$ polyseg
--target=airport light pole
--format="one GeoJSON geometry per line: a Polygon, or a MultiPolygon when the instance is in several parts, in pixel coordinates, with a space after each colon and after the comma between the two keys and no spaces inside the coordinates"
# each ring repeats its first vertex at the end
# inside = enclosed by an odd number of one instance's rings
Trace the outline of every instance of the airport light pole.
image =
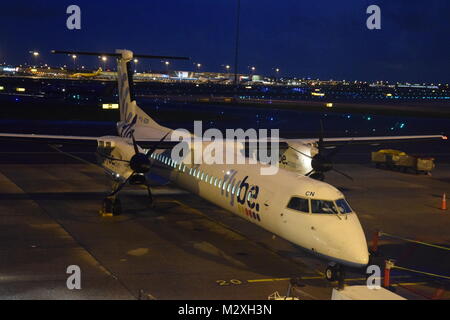
{"type": "Polygon", "coordinates": [[[169,76],[169,66],[170,62],[168,61],[163,62],[165,63],[167,75],[169,76]]]}
{"type": "Polygon", "coordinates": [[[134,72],[137,73],[137,67],[138,59],[135,58],[133,61],[135,65],[135,69],[134,72]]]}
{"type": "Polygon", "coordinates": [[[240,23],[240,9],[241,1],[237,0],[237,11],[236,28],[235,57],[234,65],[235,63],[234,70],[234,74],[235,94],[235,98],[237,98],[239,81],[238,76],[238,63],[239,43],[240,23]]]}
{"type": "Polygon", "coordinates": [[[107,57],[105,56],[101,56],[101,58],[103,65],[103,69],[105,72],[106,68],[106,65],[107,57]]]}
{"type": "Polygon", "coordinates": [[[37,60],[40,54],[38,53],[40,52],[34,51],[29,51],[29,53],[31,53],[34,58],[35,63],[37,64],[37,60]]]}
{"type": "Polygon", "coordinates": [[[74,66],[75,71],[76,69],[76,60],[77,56],[76,55],[72,55],[73,62],[74,66]]]}

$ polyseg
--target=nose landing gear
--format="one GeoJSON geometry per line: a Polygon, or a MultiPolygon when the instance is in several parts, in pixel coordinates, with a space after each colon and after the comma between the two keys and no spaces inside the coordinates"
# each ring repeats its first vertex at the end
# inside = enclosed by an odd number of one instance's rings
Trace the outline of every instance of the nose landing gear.
{"type": "Polygon", "coordinates": [[[340,288],[344,286],[345,276],[345,270],[343,266],[338,264],[334,262],[330,262],[325,271],[325,277],[329,282],[337,281],[339,282],[339,286],[340,288]]]}

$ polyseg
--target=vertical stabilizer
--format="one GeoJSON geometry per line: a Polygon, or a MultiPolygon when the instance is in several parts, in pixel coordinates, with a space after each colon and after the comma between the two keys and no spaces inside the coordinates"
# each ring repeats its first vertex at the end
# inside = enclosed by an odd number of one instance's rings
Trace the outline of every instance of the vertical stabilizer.
{"type": "Polygon", "coordinates": [[[159,129],[160,128],[164,129],[140,108],[137,106],[134,94],[133,77],[133,72],[131,64],[131,60],[133,60],[133,52],[129,50],[125,50],[117,49],[116,52],[121,55],[117,57],[117,65],[118,85],[119,99],[120,121],[117,125],[119,135],[125,137],[131,137],[131,133],[134,131],[136,126],[145,126],[159,129]]]}

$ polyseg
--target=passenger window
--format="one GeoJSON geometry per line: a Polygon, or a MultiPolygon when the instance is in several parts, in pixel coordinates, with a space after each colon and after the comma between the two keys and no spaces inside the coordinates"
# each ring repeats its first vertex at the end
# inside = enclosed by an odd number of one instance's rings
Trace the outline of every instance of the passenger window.
{"type": "Polygon", "coordinates": [[[292,197],[289,202],[287,207],[291,209],[303,212],[308,213],[310,212],[309,207],[309,203],[308,199],[301,198],[297,197],[292,197]]]}
{"type": "Polygon", "coordinates": [[[337,214],[338,212],[336,206],[335,206],[333,201],[321,200],[311,200],[312,213],[327,214],[337,214]]]}

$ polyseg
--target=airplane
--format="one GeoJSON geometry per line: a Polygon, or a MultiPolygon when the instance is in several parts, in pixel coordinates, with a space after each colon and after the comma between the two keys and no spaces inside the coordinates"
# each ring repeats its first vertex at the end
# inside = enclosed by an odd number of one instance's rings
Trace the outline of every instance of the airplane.
{"type": "Polygon", "coordinates": [[[90,73],[76,73],[69,75],[69,77],[80,78],[88,78],[95,77],[101,74],[103,70],[102,69],[100,66],[97,71],[90,73]]]}
{"type": "MultiPolygon", "coordinates": [[[[400,141],[414,139],[445,139],[443,135],[417,136],[338,138],[280,139],[279,143],[286,161],[271,165],[279,168],[275,175],[262,175],[260,170],[268,165],[258,161],[252,164],[245,163],[249,156],[242,151],[236,155],[244,163],[236,164],[190,164],[195,150],[189,149],[180,162],[173,158],[171,151],[180,141],[168,141],[168,137],[178,131],[159,124],[138,106],[133,91],[133,73],[130,63],[134,58],[187,59],[183,57],[167,57],[143,55],[134,55],[132,51],[119,49],[114,53],[52,51],[56,53],[111,56],[117,59],[120,119],[117,123],[118,135],[94,137],[56,135],[0,133],[0,138],[15,141],[32,141],[52,144],[77,143],[96,146],[98,161],[112,182],[112,190],[103,200],[101,212],[108,214],[120,214],[121,208],[119,193],[127,184],[146,186],[150,205],[153,201],[150,183],[153,175],[169,180],[172,184],[192,193],[328,261],[324,277],[330,281],[342,279],[346,267],[363,268],[370,262],[367,242],[358,216],[338,189],[322,180],[325,172],[332,170],[331,156],[350,143],[373,144],[382,141],[400,141]],[[326,155],[325,149],[335,147],[326,155]]],[[[237,150],[246,151],[246,142],[232,140],[224,144],[236,144],[237,150]]],[[[201,145],[206,146],[211,142],[203,141],[201,145]]]]}

